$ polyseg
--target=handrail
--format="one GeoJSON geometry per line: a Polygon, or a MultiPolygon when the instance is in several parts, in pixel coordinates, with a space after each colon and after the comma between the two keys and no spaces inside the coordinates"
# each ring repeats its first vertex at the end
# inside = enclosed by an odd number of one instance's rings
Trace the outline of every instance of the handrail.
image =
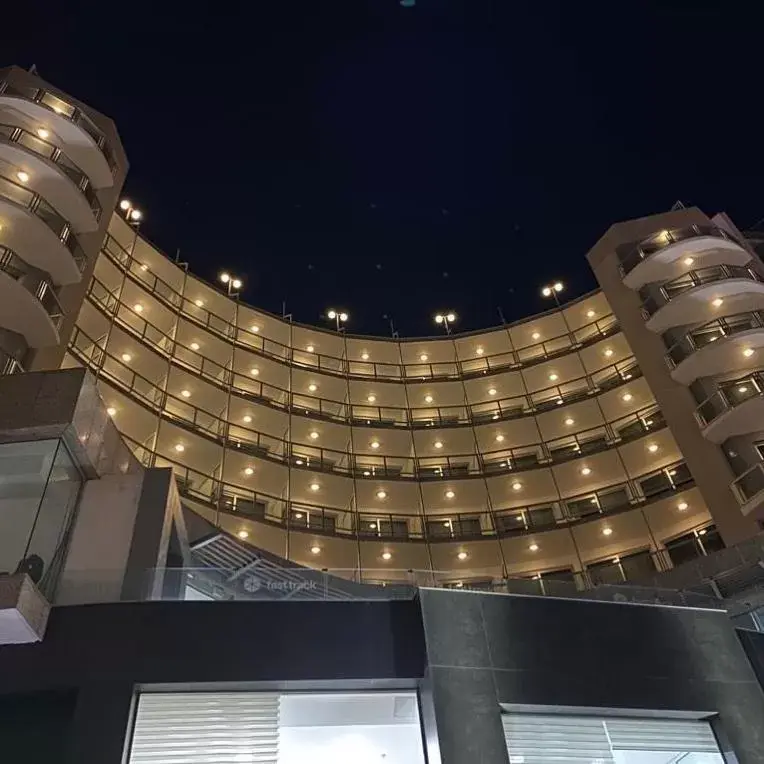
{"type": "Polygon", "coordinates": [[[56,113],[84,130],[102,153],[112,173],[116,174],[117,164],[113,148],[102,131],[83,110],[69,103],[58,95],[42,88],[18,86],[7,81],[0,82],[0,94],[5,94],[34,102],[56,113]]]}
{"type": "MultiPolygon", "coordinates": [[[[350,403],[293,392],[230,369],[171,339],[161,330],[115,298],[99,280],[93,280],[88,295],[107,315],[114,316],[120,326],[184,370],[190,372],[225,391],[231,390],[243,398],[281,410],[291,410],[299,415],[360,426],[395,428],[429,428],[438,425],[449,427],[520,418],[557,407],[615,387],[641,375],[641,371],[633,357],[606,366],[587,375],[525,395],[471,402],[452,406],[433,406],[402,408],[350,403]],[[132,319],[144,327],[139,331],[119,315],[120,306],[132,319]],[[102,290],[101,297],[93,293],[94,284],[102,290]],[[178,357],[179,348],[185,358],[178,357]]],[[[77,329],[91,344],[96,342],[82,330],[77,329]]]]}
{"type": "Polygon", "coordinates": [[[21,282],[29,275],[35,280],[34,284],[21,283],[23,287],[29,291],[41,304],[53,322],[56,329],[59,330],[63,319],[63,312],[50,277],[37,275],[30,270],[30,266],[12,250],[4,246],[0,246],[0,270],[6,273],[15,280],[21,282]]]}
{"type": "MultiPolygon", "coordinates": [[[[714,319],[690,329],[668,347],[666,354],[666,361],[670,368],[674,368],[698,349],[722,337],[735,335],[741,332],[764,327],[764,311],[747,311],[714,319]],[[697,340],[701,337],[708,340],[699,345],[697,340]]],[[[664,343],[668,334],[664,334],[664,343]]]]}
{"type": "Polygon", "coordinates": [[[363,506],[356,511],[286,498],[234,484],[195,470],[176,460],[167,457],[122,434],[137,459],[147,467],[172,466],[182,496],[211,506],[219,511],[239,517],[324,535],[355,536],[369,538],[396,538],[403,540],[451,541],[456,538],[474,538],[520,535],[585,523],[624,512],[690,488],[694,481],[683,459],[671,464],[606,488],[548,502],[508,508],[497,508],[491,513],[486,509],[421,515],[417,507],[392,513],[363,506]],[[642,489],[643,482],[662,475],[668,486],[648,495],[642,489]]]}
{"type": "MultiPolygon", "coordinates": [[[[138,261],[108,233],[102,251],[137,282],[148,287],[149,291],[176,310],[180,308],[184,318],[244,348],[282,363],[315,370],[328,374],[383,381],[396,381],[430,379],[458,379],[491,374],[509,368],[520,368],[573,352],[578,348],[611,336],[618,331],[618,324],[613,313],[573,330],[542,341],[519,347],[509,347],[506,351],[489,355],[473,355],[448,361],[432,363],[428,361],[404,364],[349,359],[292,347],[253,332],[247,327],[236,326],[228,319],[202,306],[197,306],[193,300],[181,294],[171,285],[150,271],[147,265],[138,261]]],[[[449,337],[428,338],[428,342],[450,342],[449,337]]],[[[396,342],[386,338],[366,338],[375,341],[396,342]]]]}
{"type": "Polygon", "coordinates": [[[102,206],[88,176],[69,158],[63,150],[46,140],[20,127],[0,123],[0,140],[10,143],[16,143],[39,156],[52,162],[58,167],[85,197],[96,220],[99,220],[102,212],[102,206]]]}
{"type": "Polygon", "coordinates": [[[622,257],[620,267],[622,276],[626,276],[640,263],[646,258],[667,247],[686,240],[703,236],[709,236],[731,241],[742,246],[735,237],[721,227],[713,225],[700,225],[694,224],[687,227],[660,231],[644,239],[622,257]]]}
{"type": "MultiPolygon", "coordinates": [[[[691,270],[659,287],[659,297],[653,294],[649,294],[643,299],[642,306],[643,317],[647,320],[670,301],[683,294],[698,287],[724,280],[738,278],[762,282],[762,277],[751,268],[743,266],[732,266],[721,264],[695,270],[691,270]]],[[[649,290],[644,287],[640,291],[640,295],[649,290]]]]}
{"type": "Polygon", "coordinates": [[[764,373],[756,371],[742,377],[720,383],[718,388],[700,403],[695,410],[695,415],[701,427],[706,427],[725,412],[733,409],[748,400],[759,397],[764,396],[764,373]]]}

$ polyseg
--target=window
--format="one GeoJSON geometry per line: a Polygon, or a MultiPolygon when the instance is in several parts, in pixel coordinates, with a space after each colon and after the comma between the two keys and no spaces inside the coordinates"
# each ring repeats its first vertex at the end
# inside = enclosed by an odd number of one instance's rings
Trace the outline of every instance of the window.
{"type": "Polygon", "coordinates": [[[698,720],[648,718],[521,714],[507,714],[502,717],[510,764],[553,761],[571,764],[679,764],[723,764],[723,759],[709,722],[698,720]]]}
{"type": "Polygon", "coordinates": [[[194,764],[246,762],[252,764],[359,764],[386,761],[425,764],[417,700],[414,692],[317,693],[199,692],[195,693],[146,693],[139,697],[128,764],[153,764],[160,761],[173,761],[194,764]]]}

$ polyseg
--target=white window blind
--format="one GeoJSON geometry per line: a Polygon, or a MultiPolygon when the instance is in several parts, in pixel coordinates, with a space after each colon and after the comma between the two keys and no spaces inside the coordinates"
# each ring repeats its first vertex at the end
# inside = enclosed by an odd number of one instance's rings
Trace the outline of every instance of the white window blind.
{"type": "Polygon", "coordinates": [[[258,764],[277,764],[279,735],[279,693],[225,692],[221,693],[147,693],[139,697],[130,755],[129,764],[258,764]]]}
{"type": "Polygon", "coordinates": [[[501,716],[511,764],[591,764],[594,760],[600,764],[614,764],[608,737],[601,719],[593,717],[579,717],[560,715],[509,714],[501,716]]]}
{"type": "Polygon", "coordinates": [[[675,754],[720,753],[711,725],[706,721],[644,718],[577,716],[558,714],[541,715],[535,714],[507,714],[502,716],[505,737],[511,764],[602,764],[614,764],[614,754],[620,751],[669,752],[675,754]]]}

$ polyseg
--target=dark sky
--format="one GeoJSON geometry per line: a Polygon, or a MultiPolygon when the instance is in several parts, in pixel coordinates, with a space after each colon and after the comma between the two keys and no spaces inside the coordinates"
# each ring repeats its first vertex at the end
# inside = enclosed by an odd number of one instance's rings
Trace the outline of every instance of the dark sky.
{"type": "Polygon", "coordinates": [[[126,192],[146,213],[144,232],[169,255],[179,249],[195,273],[212,279],[221,265],[245,276],[247,301],[280,313],[283,300],[298,321],[319,322],[326,306],[341,306],[351,311],[350,331],[387,333],[386,313],[403,335],[430,333],[435,309],[455,309],[465,330],[496,324],[499,305],[509,320],[546,307],[536,287],[549,278],[565,279],[570,297],[595,287],[584,254],[612,222],[668,209],[678,198],[712,213],[725,209],[743,227],[764,216],[762,127],[764,12],[756,2],[554,2],[509,0],[420,0],[407,9],[394,0],[261,0],[207,2],[9,3],[0,34],[3,63],[36,64],[43,76],[116,120],[131,163],[126,192]]]}

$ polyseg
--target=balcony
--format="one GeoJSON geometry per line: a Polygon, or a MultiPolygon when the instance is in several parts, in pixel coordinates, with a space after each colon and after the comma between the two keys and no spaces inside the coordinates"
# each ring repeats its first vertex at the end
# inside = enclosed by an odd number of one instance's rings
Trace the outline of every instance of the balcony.
{"type": "Polygon", "coordinates": [[[67,221],[37,194],[19,182],[0,175],[0,215],[3,219],[2,244],[10,248],[27,263],[51,276],[53,283],[60,285],[76,283],[80,280],[86,259],[67,221]]]}
{"type": "Polygon", "coordinates": [[[59,343],[59,330],[63,317],[63,313],[50,280],[40,273],[34,273],[32,269],[12,251],[4,247],[0,247],[0,325],[23,336],[29,347],[36,348],[52,346],[59,343]]]}
{"type": "Polygon", "coordinates": [[[755,514],[764,506],[764,462],[757,462],[735,479],[731,486],[733,492],[744,515],[755,514]]]}
{"type": "Polygon", "coordinates": [[[70,222],[75,230],[84,232],[96,230],[102,209],[94,189],[88,177],[61,150],[51,143],[24,129],[0,123],[0,159],[12,167],[26,171],[30,177],[27,185],[39,193],[70,222]]]}
{"type": "Polygon", "coordinates": [[[764,347],[764,312],[756,311],[719,318],[688,331],[669,347],[666,358],[673,379],[687,386],[701,376],[711,376],[750,369],[757,365],[758,348],[764,347]]]}
{"type": "Polygon", "coordinates": [[[757,372],[743,378],[722,383],[718,389],[697,407],[695,414],[705,437],[715,443],[723,443],[727,438],[761,430],[764,419],[764,374],[757,372]]]}
{"type": "Polygon", "coordinates": [[[35,130],[41,127],[49,131],[52,142],[65,148],[72,161],[88,175],[96,189],[113,186],[113,175],[117,165],[112,147],[100,130],[81,109],[63,100],[53,93],[40,88],[20,86],[4,81],[0,86],[0,117],[4,120],[35,130]]]}
{"type": "Polygon", "coordinates": [[[691,271],[661,286],[657,294],[649,294],[643,302],[642,312],[648,329],[658,333],[673,327],[707,322],[717,316],[721,303],[727,312],[739,313],[764,309],[764,284],[761,277],[752,269],[739,266],[718,265],[691,271]]]}
{"type": "Polygon", "coordinates": [[[621,258],[621,270],[625,285],[636,290],[649,283],[668,281],[678,277],[690,266],[703,268],[723,264],[743,266],[751,259],[751,254],[728,233],[722,229],[711,225],[706,226],[695,225],[685,228],[661,231],[644,240],[621,258]]]}

